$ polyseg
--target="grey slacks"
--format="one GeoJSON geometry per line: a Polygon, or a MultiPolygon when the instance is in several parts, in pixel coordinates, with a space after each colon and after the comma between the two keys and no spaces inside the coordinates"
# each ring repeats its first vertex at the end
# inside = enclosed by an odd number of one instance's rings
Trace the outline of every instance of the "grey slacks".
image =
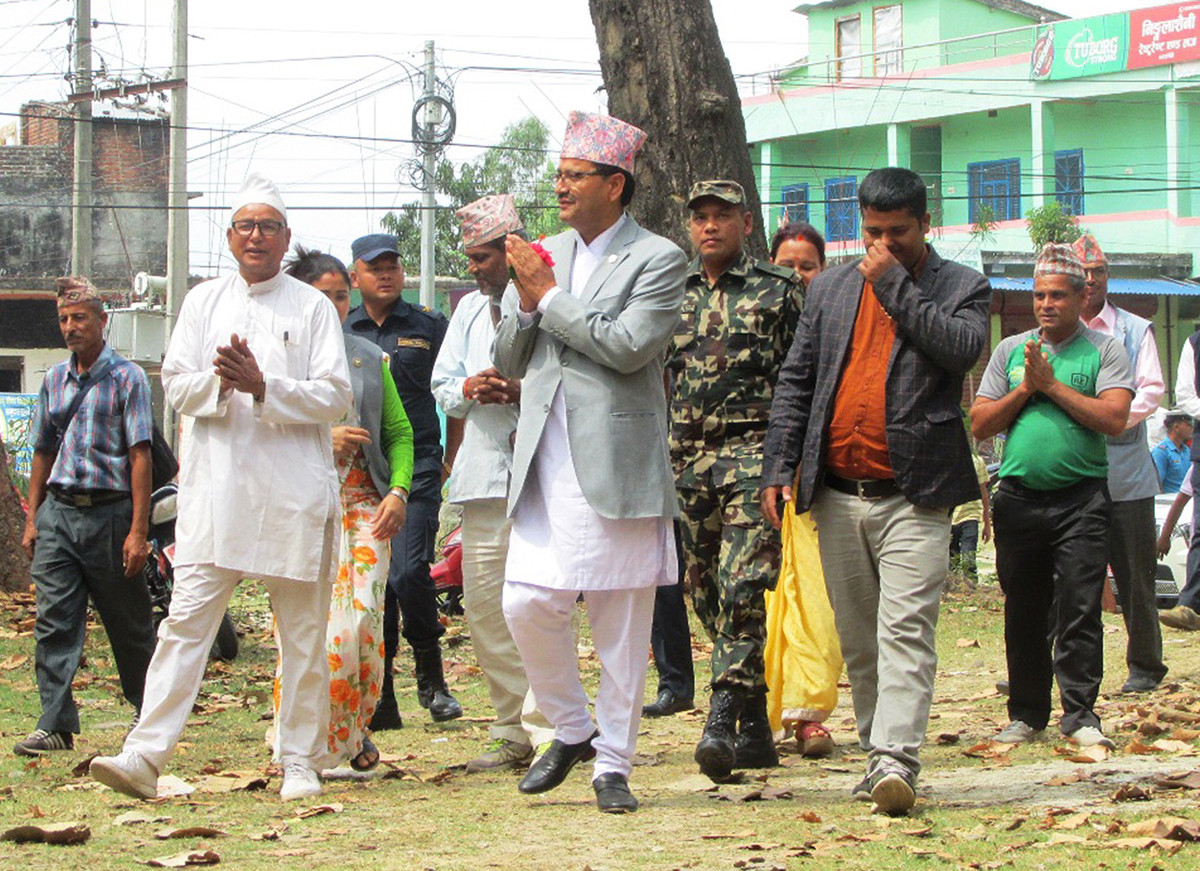
{"type": "Polygon", "coordinates": [[[85,640],[89,595],[108,635],[124,696],[138,710],[142,704],[146,671],[155,648],[149,592],[142,574],[126,579],[122,566],[123,545],[131,526],[132,502],[128,500],[85,508],[64,504],[48,494],[38,511],[36,521],[38,535],[31,570],[36,592],[35,668],[42,708],[38,729],[79,734],[80,722],[71,688],[85,640]]]}
{"type": "Polygon", "coordinates": [[[1155,590],[1156,556],[1156,534],[1153,496],[1148,498],[1111,503],[1111,519],[1107,529],[1108,559],[1116,582],[1117,594],[1128,636],[1126,659],[1130,677],[1145,677],[1159,682],[1166,675],[1155,590]]]}
{"type": "Polygon", "coordinates": [[[893,757],[915,774],[920,771],[919,748],[923,744],[931,703],[936,665],[935,633],[941,596],[948,571],[950,528],[950,510],[918,508],[900,494],[880,499],[864,499],[822,487],[811,508],[817,527],[822,567],[850,682],[860,744],[867,751],[872,768],[880,756],[893,757]]]}

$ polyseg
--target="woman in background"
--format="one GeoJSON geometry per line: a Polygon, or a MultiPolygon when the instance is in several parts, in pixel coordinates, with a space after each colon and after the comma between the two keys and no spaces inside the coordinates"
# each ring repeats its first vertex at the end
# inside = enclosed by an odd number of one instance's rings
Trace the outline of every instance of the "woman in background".
{"type": "MultiPolygon", "coordinates": [[[[344,335],[355,401],[354,411],[332,429],[335,460],[339,477],[342,519],[336,578],[332,595],[326,641],[330,671],[331,716],[328,743],[332,767],[347,761],[355,771],[370,771],[381,759],[367,728],[379,700],[383,675],[383,600],[390,558],[390,540],[403,524],[413,467],[413,432],[391,376],[386,355],[374,344],[355,336],[344,335]]],[[[343,263],[331,255],[297,246],[295,255],[284,271],[326,294],[344,322],[350,309],[350,278],[343,263]]]]}
{"type": "MultiPolygon", "coordinates": [[[[780,575],[775,591],[766,591],[767,637],[765,652],[769,718],[777,739],[782,740],[793,734],[804,757],[829,756],[835,745],[824,723],[837,704],[837,685],[843,665],[831,607],[828,600],[818,549],[817,531],[810,512],[797,516],[790,501],[785,508],[782,530],[782,555],[780,575]]],[[[773,264],[794,268],[808,287],[825,265],[825,241],[819,232],[807,222],[791,222],[778,229],[769,250],[773,264]]]]}

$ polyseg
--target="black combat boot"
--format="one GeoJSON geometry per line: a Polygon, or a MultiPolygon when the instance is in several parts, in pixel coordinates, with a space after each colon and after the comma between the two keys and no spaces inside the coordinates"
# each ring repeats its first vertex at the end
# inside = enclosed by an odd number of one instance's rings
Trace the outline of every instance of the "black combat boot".
{"type": "Polygon", "coordinates": [[[432,719],[436,722],[443,722],[461,717],[463,713],[461,705],[450,693],[444,678],[440,646],[435,642],[432,646],[420,649],[413,648],[419,703],[430,711],[432,719]]]}
{"type": "Polygon", "coordinates": [[[737,722],[745,703],[743,689],[736,687],[718,687],[712,692],[709,713],[702,737],[696,748],[694,758],[703,773],[715,782],[723,782],[729,778],[736,760],[735,742],[737,722]]]}
{"type": "Polygon", "coordinates": [[[393,673],[394,658],[388,655],[385,659],[381,692],[381,696],[368,727],[371,732],[376,732],[403,728],[403,722],[397,704],[394,692],[393,673]]]}
{"type": "Polygon", "coordinates": [[[766,691],[762,690],[748,695],[739,722],[739,732],[735,741],[735,768],[769,768],[779,766],[779,761],[767,712],[766,691]]]}

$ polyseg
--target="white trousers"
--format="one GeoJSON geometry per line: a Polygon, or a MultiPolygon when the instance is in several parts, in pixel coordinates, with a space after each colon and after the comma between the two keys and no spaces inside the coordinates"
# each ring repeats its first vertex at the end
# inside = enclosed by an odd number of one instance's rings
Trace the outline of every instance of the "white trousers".
{"type": "Polygon", "coordinates": [[[517,648],[505,619],[502,603],[511,522],[507,516],[507,499],[468,500],[462,504],[463,602],[475,657],[486,679],[496,718],[489,728],[490,738],[511,741],[536,747],[554,737],[553,728],[538,708],[517,648]]]}
{"type": "MultiPolygon", "coordinates": [[[[123,749],[137,752],[161,773],[172,754],[197,697],[212,643],[232,593],[244,574],[208,564],[178,566],[168,618],[159,626],[158,643],[146,676],[146,687],[140,721],[127,737],[123,749]]],[[[307,582],[275,577],[261,578],[269,593],[278,628],[281,647],[281,677],[278,740],[281,763],[299,763],[317,771],[324,765],[330,712],[328,662],[324,642],[332,588],[328,581],[307,582]]]]}
{"type": "Polygon", "coordinates": [[[603,668],[595,701],[596,726],[588,711],[588,698],[580,679],[577,648],[572,622],[579,591],[553,589],[510,581],[504,585],[503,610],[523,661],[530,685],[545,716],[554,727],[556,739],[569,744],[583,742],[598,728],[593,778],[610,772],[630,776],[644,697],[655,590],[653,586],[635,589],[586,591],[584,596],[594,647],[603,668]]]}

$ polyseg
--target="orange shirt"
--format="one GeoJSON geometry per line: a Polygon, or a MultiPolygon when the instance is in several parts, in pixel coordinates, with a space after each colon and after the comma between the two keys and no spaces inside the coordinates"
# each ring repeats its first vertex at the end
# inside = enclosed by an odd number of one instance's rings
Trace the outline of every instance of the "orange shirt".
{"type": "Polygon", "coordinates": [[[890,479],[895,477],[890,464],[886,433],[886,376],[896,332],[894,323],[878,301],[870,282],[865,282],[852,334],[850,354],[843,371],[835,399],[826,455],[826,467],[836,475],[854,479],[890,479]]]}

